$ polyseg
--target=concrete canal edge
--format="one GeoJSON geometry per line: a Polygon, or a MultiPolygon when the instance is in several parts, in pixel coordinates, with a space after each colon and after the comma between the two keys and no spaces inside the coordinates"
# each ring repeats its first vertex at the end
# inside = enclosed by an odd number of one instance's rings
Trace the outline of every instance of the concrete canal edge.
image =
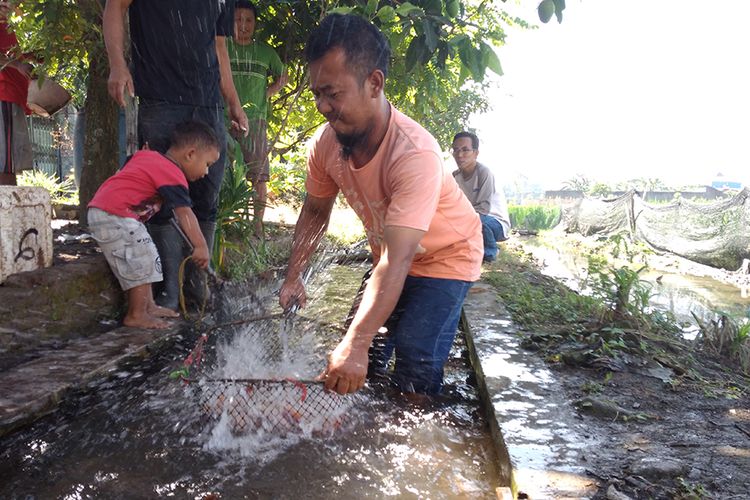
{"type": "Polygon", "coordinates": [[[476,282],[466,298],[462,312],[461,327],[465,334],[466,342],[471,364],[474,371],[482,409],[484,416],[488,423],[492,440],[498,461],[497,465],[499,486],[496,491],[498,500],[507,500],[514,499],[517,491],[513,477],[513,468],[510,455],[502,433],[499,418],[494,407],[492,395],[488,386],[482,361],[471,325],[482,320],[482,311],[494,310],[499,305],[495,294],[488,290],[486,285],[476,282]]]}
{"type": "Polygon", "coordinates": [[[86,389],[87,385],[107,378],[134,362],[148,358],[173,344],[189,324],[181,322],[166,330],[150,331],[123,327],[89,338],[81,338],[69,342],[64,348],[48,352],[37,358],[7,370],[0,377],[0,437],[19,429],[55,411],[71,395],[86,389]]]}

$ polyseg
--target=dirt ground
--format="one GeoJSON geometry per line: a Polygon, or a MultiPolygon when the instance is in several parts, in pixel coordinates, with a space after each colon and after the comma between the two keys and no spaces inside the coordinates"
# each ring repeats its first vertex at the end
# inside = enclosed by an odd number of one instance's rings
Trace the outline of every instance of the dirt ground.
{"type": "MultiPolygon", "coordinates": [[[[624,349],[610,356],[597,351],[592,355],[589,344],[568,340],[561,342],[551,341],[530,329],[524,332],[527,346],[549,361],[548,365],[565,387],[567,398],[576,409],[585,428],[598,446],[584,452],[588,474],[601,485],[594,498],[622,499],[626,498],[693,499],[705,498],[750,499],[750,377],[735,366],[715,357],[687,341],[666,342],[634,329],[631,338],[651,348],[644,349],[624,349]]],[[[531,278],[549,294],[556,293],[551,279],[540,275],[537,270],[531,278]]],[[[661,262],[685,268],[684,260],[661,255],[661,262]]]]}
{"type": "MultiPolygon", "coordinates": [[[[721,363],[696,351],[690,369],[686,371],[663,360],[632,358],[625,357],[616,365],[582,367],[576,363],[551,363],[550,367],[564,384],[571,405],[577,408],[583,425],[600,445],[586,451],[587,473],[602,486],[594,498],[601,499],[649,498],[680,499],[696,498],[750,499],[750,379],[736,371],[722,369],[721,363]]],[[[94,242],[80,236],[84,233],[74,224],[54,230],[55,265],[61,264],[78,255],[98,252],[94,242]]]]}

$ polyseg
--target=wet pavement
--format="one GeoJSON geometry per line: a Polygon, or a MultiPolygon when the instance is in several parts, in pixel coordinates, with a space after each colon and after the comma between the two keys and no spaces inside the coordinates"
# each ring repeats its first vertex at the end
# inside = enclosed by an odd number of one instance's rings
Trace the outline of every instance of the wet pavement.
{"type": "Polygon", "coordinates": [[[499,456],[508,455],[513,467],[513,476],[518,492],[527,494],[531,498],[587,498],[597,491],[596,483],[586,475],[585,452],[597,445],[593,437],[584,432],[584,428],[561,386],[538,356],[521,348],[516,331],[508,313],[491,286],[478,282],[471,290],[464,307],[464,311],[476,359],[475,367],[480,391],[489,403],[485,405],[488,421],[497,424],[494,436],[499,456]]]}
{"type": "MultiPolygon", "coordinates": [[[[499,463],[500,484],[509,484],[512,473],[518,490],[533,498],[589,497],[595,490],[594,482],[585,476],[582,449],[596,445],[578,431],[574,411],[542,361],[519,347],[514,327],[507,313],[490,286],[478,282],[472,289],[465,306],[470,349],[473,353],[481,397],[486,403],[499,463]]],[[[69,338],[60,343],[36,349],[32,357],[0,371],[0,436],[14,431],[56,410],[63,400],[79,396],[89,385],[116,375],[130,364],[167,349],[190,324],[177,321],[171,329],[160,331],[148,331],[122,327],[103,333],[69,338]]]]}

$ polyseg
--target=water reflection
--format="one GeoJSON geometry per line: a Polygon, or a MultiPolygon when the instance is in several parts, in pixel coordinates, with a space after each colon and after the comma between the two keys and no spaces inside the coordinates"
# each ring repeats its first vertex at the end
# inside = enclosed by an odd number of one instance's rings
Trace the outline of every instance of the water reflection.
{"type": "MultiPolygon", "coordinates": [[[[692,313],[702,319],[713,318],[718,310],[737,318],[746,318],[750,310],[750,298],[740,289],[735,286],[719,282],[709,277],[649,270],[641,274],[641,278],[652,285],[652,295],[650,302],[653,307],[671,312],[680,323],[685,323],[686,337],[695,336],[696,328],[692,313]]],[[[533,238],[525,238],[522,242],[524,249],[530,252],[543,264],[542,272],[561,281],[573,289],[580,290],[587,271],[587,256],[567,252],[559,248],[549,248],[533,238]]]]}

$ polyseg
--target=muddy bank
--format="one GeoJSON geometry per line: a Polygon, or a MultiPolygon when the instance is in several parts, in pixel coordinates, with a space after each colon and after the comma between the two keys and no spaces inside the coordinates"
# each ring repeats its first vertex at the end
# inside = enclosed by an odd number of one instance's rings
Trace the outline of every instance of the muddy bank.
{"type": "MultiPolygon", "coordinates": [[[[597,324],[597,317],[553,321],[547,315],[545,324],[524,323],[523,301],[560,296],[566,293],[562,284],[542,275],[531,259],[525,264],[508,260],[494,264],[485,274],[524,276],[523,280],[529,287],[507,298],[506,303],[514,313],[521,345],[545,361],[554,378],[560,382],[566,403],[577,415],[581,446],[573,462],[583,463],[584,474],[596,482],[596,498],[746,498],[750,487],[750,377],[741,374],[739,369],[688,343],[656,335],[644,328],[617,331],[617,326],[597,324]]],[[[560,307],[558,319],[573,314],[565,301],[549,301],[549,308],[560,307]]],[[[523,250],[510,243],[505,249],[523,254],[523,250]]],[[[538,407],[544,407],[546,398],[542,393],[538,407]]],[[[509,451],[513,457],[513,445],[509,442],[509,451]]]]}

